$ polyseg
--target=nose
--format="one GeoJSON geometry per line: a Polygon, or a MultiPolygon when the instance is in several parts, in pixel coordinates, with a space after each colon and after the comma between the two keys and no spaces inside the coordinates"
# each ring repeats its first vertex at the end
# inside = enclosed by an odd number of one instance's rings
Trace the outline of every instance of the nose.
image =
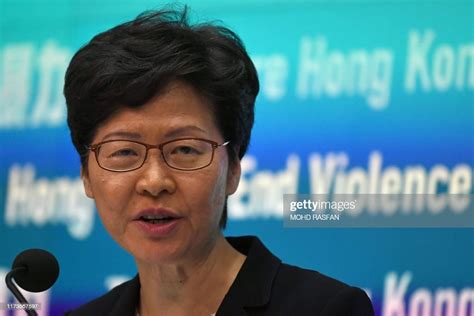
{"type": "Polygon", "coordinates": [[[162,157],[159,149],[155,150],[150,150],[147,158],[144,164],[138,171],[140,172],[139,177],[136,183],[136,190],[139,194],[152,196],[153,197],[157,197],[161,194],[165,193],[172,194],[176,189],[176,183],[172,175],[172,170],[167,166],[162,157]]]}

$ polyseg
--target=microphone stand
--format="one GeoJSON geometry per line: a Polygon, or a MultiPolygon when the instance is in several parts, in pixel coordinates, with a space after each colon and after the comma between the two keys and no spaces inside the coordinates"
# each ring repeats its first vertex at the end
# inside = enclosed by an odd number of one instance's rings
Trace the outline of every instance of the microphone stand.
{"type": "MultiPolygon", "coordinates": [[[[14,295],[20,304],[29,304],[22,294],[15,285],[12,280],[14,274],[22,271],[26,271],[28,269],[25,267],[19,267],[13,269],[9,272],[7,274],[5,278],[5,281],[8,288],[14,295]]],[[[37,314],[35,310],[29,309],[25,309],[25,313],[26,312],[28,316],[37,316],[37,314]]]]}

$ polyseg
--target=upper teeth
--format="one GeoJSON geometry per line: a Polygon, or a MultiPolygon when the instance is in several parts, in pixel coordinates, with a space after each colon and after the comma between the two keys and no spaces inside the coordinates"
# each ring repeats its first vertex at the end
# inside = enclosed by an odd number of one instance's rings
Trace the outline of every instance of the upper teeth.
{"type": "Polygon", "coordinates": [[[168,217],[170,216],[162,215],[145,215],[141,217],[145,218],[143,219],[150,220],[156,220],[163,219],[168,217]]]}

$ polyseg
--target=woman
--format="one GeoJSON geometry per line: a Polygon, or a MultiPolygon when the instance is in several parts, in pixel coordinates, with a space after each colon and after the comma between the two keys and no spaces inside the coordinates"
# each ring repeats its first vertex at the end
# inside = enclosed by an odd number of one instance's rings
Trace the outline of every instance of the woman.
{"type": "Polygon", "coordinates": [[[240,176],[240,160],[247,150],[254,116],[254,103],[259,88],[256,70],[238,37],[228,29],[208,24],[189,26],[185,9],[182,13],[171,11],[150,12],[98,35],[76,53],[67,70],[64,90],[68,109],[68,121],[73,142],[81,157],[81,174],[87,196],[94,199],[102,222],[114,240],[134,257],[138,271],[137,276],[101,297],[72,311],[73,315],[257,315],[373,315],[372,306],[364,292],[318,273],[284,264],[269,252],[256,237],[224,238],[222,231],[226,223],[226,198],[236,191],[240,176]]]}

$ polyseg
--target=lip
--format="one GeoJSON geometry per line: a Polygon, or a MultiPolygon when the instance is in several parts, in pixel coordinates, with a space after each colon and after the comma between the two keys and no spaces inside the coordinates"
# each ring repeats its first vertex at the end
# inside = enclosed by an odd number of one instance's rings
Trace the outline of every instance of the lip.
{"type": "Polygon", "coordinates": [[[132,224],[134,225],[142,232],[148,236],[152,238],[163,238],[171,236],[177,228],[181,222],[182,216],[180,216],[175,212],[165,208],[148,208],[142,210],[135,215],[132,224]],[[171,217],[172,219],[165,222],[155,224],[141,220],[141,217],[146,215],[161,216],[171,217]]]}
{"type": "Polygon", "coordinates": [[[134,222],[135,221],[140,221],[142,216],[163,216],[170,217],[178,219],[182,217],[178,214],[170,209],[164,208],[158,207],[160,208],[147,208],[140,211],[133,217],[134,222]]]}

